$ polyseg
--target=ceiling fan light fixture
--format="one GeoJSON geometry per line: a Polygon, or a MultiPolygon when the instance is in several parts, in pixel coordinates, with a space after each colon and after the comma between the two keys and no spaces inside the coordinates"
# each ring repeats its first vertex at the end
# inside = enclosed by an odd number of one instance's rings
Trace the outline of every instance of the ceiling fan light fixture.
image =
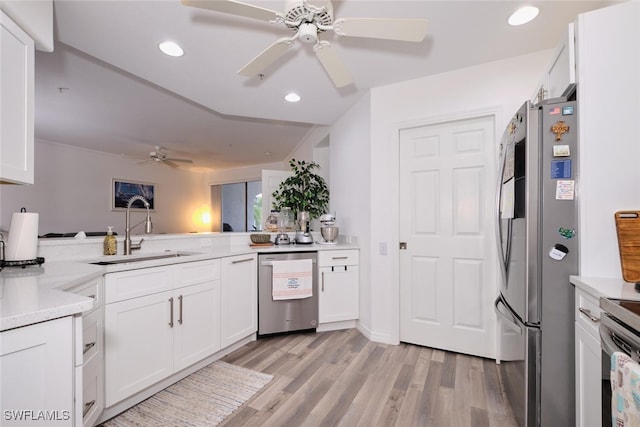
{"type": "Polygon", "coordinates": [[[291,92],[285,96],[285,100],[291,103],[295,103],[300,101],[301,99],[301,98],[297,93],[291,92]]]}
{"type": "Polygon", "coordinates": [[[539,8],[532,6],[524,6],[515,11],[509,18],[508,21],[509,25],[516,26],[522,25],[527,23],[531,21],[536,18],[539,12],[539,8]]]}
{"type": "Polygon", "coordinates": [[[179,57],[184,55],[183,49],[176,43],[172,41],[166,41],[159,44],[159,49],[164,53],[169,56],[175,57],[179,57]]]}

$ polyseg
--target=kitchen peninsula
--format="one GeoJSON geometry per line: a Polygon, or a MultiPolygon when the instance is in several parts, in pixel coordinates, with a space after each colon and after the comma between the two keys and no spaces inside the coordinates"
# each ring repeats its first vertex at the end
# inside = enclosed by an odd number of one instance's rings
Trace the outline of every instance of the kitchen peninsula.
{"type": "MultiPolygon", "coordinates": [[[[11,393],[3,393],[2,410],[11,417],[4,420],[10,426],[22,413],[5,412],[29,408],[57,421],[56,425],[94,425],[111,417],[257,337],[257,307],[254,296],[258,253],[270,252],[358,250],[357,239],[345,237],[336,245],[301,245],[249,247],[249,233],[199,233],[192,234],[145,235],[142,249],[131,256],[102,256],[102,237],[76,239],[72,238],[40,239],[38,255],[46,259],[44,264],[23,269],[7,268],[0,272],[0,324],[2,336],[0,355],[3,370],[2,389],[11,393]],[[130,350],[122,351],[114,337],[118,325],[127,320],[133,322],[125,331],[129,340],[141,328],[145,330],[144,344],[154,356],[141,360],[123,360],[130,350]],[[60,354],[55,358],[47,357],[46,369],[39,370],[30,365],[36,360],[19,351],[25,350],[35,357],[33,339],[39,339],[38,346],[46,345],[48,354],[60,354]],[[128,363],[136,368],[167,363],[162,373],[132,379],[128,363]],[[166,352],[156,352],[156,329],[170,333],[168,340],[174,348],[168,358],[166,352]],[[187,325],[177,325],[184,301],[185,312],[196,319],[197,331],[181,332],[187,325]],[[174,297],[176,327],[169,327],[167,301],[174,297]],[[46,384],[51,388],[43,393],[13,393],[17,384],[28,391],[34,391],[46,384]],[[199,348],[184,342],[185,337],[197,337],[199,348]],[[200,310],[188,312],[190,294],[200,310]],[[151,323],[148,315],[162,315],[162,321],[151,323]],[[154,311],[142,310],[133,315],[137,307],[154,307],[154,311]],[[253,262],[233,263],[247,258],[253,262]],[[34,402],[32,396],[42,396],[34,402]]],[[[319,325],[318,331],[356,326],[356,318],[349,321],[319,325]]],[[[118,249],[121,254],[123,241],[119,236],[118,249]]]]}

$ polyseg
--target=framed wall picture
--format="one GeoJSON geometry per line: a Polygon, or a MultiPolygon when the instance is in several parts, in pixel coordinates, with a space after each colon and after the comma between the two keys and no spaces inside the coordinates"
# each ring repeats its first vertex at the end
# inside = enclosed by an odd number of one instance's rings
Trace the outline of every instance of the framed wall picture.
{"type": "MultiPolygon", "coordinates": [[[[124,210],[127,208],[127,204],[130,198],[137,195],[144,197],[150,203],[150,210],[155,211],[155,184],[113,178],[111,186],[111,210],[124,210]]],[[[131,207],[133,209],[147,210],[141,200],[135,200],[131,207]]]]}

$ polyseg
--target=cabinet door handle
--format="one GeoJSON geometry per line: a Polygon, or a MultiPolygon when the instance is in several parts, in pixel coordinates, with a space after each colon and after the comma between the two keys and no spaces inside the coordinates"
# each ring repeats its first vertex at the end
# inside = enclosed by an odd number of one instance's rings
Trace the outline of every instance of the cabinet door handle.
{"type": "Polygon", "coordinates": [[[83,418],[88,413],[95,404],[97,402],[94,400],[92,400],[84,404],[83,413],[83,418]]]}
{"type": "Polygon", "coordinates": [[[594,323],[597,323],[601,320],[592,314],[590,309],[586,309],[581,307],[579,308],[579,312],[580,312],[586,316],[594,323]]]}
{"type": "Polygon", "coordinates": [[[85,344],[83,351],[83,355],[84,354],[88,351],[97,344],[95,343],[97,342],[93,342],[85,344]]]}
{"type": "Polygon", "coordinates": [[[325,277],[325,273],[324,270],[321,274],[321,287],[323,293],[324,291],[325,277]]]}
{"type": "Polygon", "coordinates": [[[173,308],[173,304],[174,298],[172,297],[168,300],[170,304],[170,320],[169,325],[172,329],[174,325],[173,320],[174,315],[173,308]]]}
{"type": "Polygon", "coordinates": [[[246,258],[248,259],[236,260],[232,261],[232,264],[236,264],[241,263],[253,261],[253,258],[246,258]]]}
{"type": "Polygon", "coordinates": [[[178,322],[181,326],[183,322],[183,297],[181,294],[178,298],[179,302],[179,317],[178,322]]]}
{"type": "Polygon", "coordinates": [[[90,298],[95,299],[96,297],[96,295],[94,294],[90,295],[87,296],[90,298]]]}

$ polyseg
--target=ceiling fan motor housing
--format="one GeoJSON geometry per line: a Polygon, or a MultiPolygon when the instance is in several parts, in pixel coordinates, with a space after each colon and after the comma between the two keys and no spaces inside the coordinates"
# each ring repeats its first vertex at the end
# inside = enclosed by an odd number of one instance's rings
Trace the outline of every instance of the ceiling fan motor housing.
{"type": "MultiPolygon", "coordinates": [[[[325,26],[330,26],[333,22],[333,7],[331,2],[326,0],[314,1],[292,0],[285,0],[285,19],[289,22],[294,22],[302,19],[302,24],[307,23],[316,23],[325,26]]],[[[311,42],[301,36],[302,40],[307,42],[311,42]]],[[[295,29],[299,27],[291,27],[295,29]]],[[[317,26],[315,32],[318,31],[317,26]]]]}

